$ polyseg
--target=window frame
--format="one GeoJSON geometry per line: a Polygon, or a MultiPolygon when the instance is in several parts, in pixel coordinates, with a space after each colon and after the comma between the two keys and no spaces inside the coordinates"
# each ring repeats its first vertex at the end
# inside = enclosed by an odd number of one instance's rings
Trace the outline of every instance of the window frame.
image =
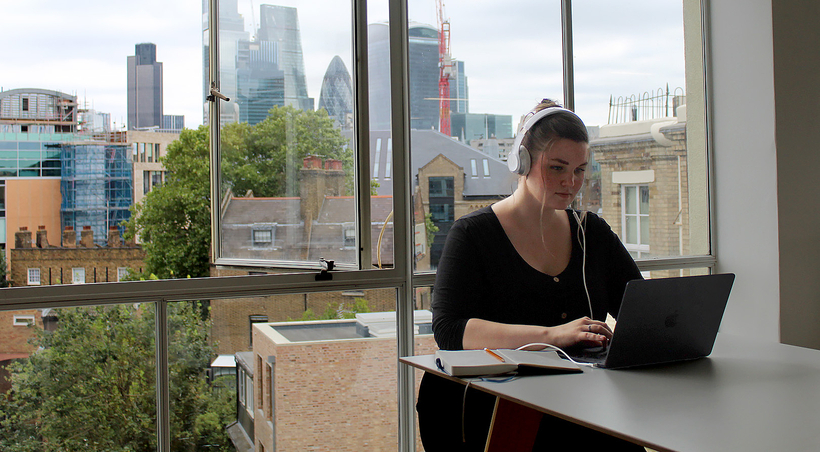
{"type": "Polygon", "coordinates": [[[650,188],[648,184],[624,184],[620,186],[621,190],[621,221],[623,234],[622,241],[626,249],[632,253],[636,253],[638,260],[643,254],[651,252],[649,243],[643,244],[644,240],[642,228],[644,222],[650,222],[650,212],[641,212],[641,198],[645,189],[648,198],[650,188]],[[633,243],[628,241],[627,227],[629,218],[634,218],[637,222],[637,242],[633,243]],[[632,189],[636,190],[635,204],[635,214],[628,213],[628,198],[627,191],[632,189]]]}
{"type": "Polygon", "coordinates": [[[41,269],[36,267],[34,268],[27,268],[27,285],[32,286],[38,286],[42,284],[41,275],[41,269]],[[34,273],[36,273],[36,278],[32,278],[34,273]]]}

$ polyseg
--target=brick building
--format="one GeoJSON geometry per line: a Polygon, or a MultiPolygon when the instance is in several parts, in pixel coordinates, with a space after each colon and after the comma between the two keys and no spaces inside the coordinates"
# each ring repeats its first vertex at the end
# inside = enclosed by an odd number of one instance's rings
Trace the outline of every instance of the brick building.
{"type": "MultiPolygon", "coordinates": [[[[252,353],[244,353],[237,357],[238,369],[238,422],[233,427],[232,438],[246,441],[244,450],[239,444],[237,450],[272,451],[331,450],[335,451],[394,450],[398,444],[397,379],[396,337],[380,331],[379,323],[394,329],[396,320],[393,312],[358,315],[357,319],[315,322],[263,323],[253,325],[254,345],[252,353]]],[[[435,343],[431,332],[431,312],[416,311],[415,351],[420,354],[434,353],[435,343]]],[[[416,372],[416,388],[422,373],[416,372]]]]}
{"type": "MultiPolygon", "coordinates": [[[[589,181],[600,190],[587,194],[582,207],[602,215],[635,258],[683,256],[690,253],[689,184],[688,180],[685,105],[677,109],[677,117],[646,120],[600,126],[600,135],[589,143],[595,165],[601,169],[589,181]]],[[[652,277],[673,276],[667,272],[652,272],[652,277]]],[[[682,274],[676,270],[673,275],[682,274]]]]}

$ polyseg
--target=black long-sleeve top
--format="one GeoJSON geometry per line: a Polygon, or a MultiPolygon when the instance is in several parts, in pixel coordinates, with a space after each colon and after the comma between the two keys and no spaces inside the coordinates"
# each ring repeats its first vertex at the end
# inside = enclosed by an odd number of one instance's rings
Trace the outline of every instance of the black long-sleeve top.
{"type": "MultiPolygon", "coordinates": [[[[491,207],[484,207],[457,220],[450,230],[439,262],[432,304],[434,336],[441,349],[458,350],[463,348],[462,341],[466,324],[471,317],[502,323],[556,326],[591,314],[583,284],[582,263],[584,259],[583,240],[579,239],[578,224],[571,210],[567,210],[573,238],[570,262],[563,272],[557,275],[547,275],[531,267],[516,251],[491,207]]],[[[595,214],[588,213],[583,221],[586,239],[586,279],[595,320],[605,320],[607,312],[616,318],[626,283],[630,280],[642,278],[637,266],[619,239],[606,222],[595,214]]]]}

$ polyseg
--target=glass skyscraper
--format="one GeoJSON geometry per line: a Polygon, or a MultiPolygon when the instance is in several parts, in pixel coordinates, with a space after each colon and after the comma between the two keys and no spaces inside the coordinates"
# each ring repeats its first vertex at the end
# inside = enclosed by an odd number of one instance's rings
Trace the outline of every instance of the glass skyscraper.
{"type": "MultiPolygon", "coordinates": [[[[439,103],[438,99],[439,67],[438,32],[436,28],[430,25],[418,23],[409,23],[409,63],[411,128],[422,130],[439,130],[439,103]]],[[[388,130],[390,126],[390,100],[389,45],[388,23],[371,23],[368,28],[368,58],[369,70],[368,75],[370,86],[369,97],[371,130],[388,130]]]]}
{"type": "Polygon", "coordinates": [[[353,100],[352,85],[351,76],[341,58],[337,55],[332,60],[324,76],[320,95],[318,108],[323,108],[327,111],[329,116],[334,119],[340,128],[347,129],[352,128],[353,100]]]}
{"type": "MultiPolygon", "coordinates": [[[[220,92],[232,100],[221,103],[220,123],[245,122],[254,124],[263,121],[271,107],[288,105],[305,110],[314,110],[314,100],[308,96],[297,12],[296,8],[273,5],[260,5],[260,25],[253,38],[245,28],[243,16],[238,13],[237,0],[219,0],[220,14],[219,32],[220,46],[220,61],[218,66],[220,81],[220,92]]],[[[209,88],[208,67],[209,62],[208,23],[208,0],[203,0],[203,102],[207,96],[209,88]]],[[[205,101],[205,117],[206,123],[208,103],[205,101]]]]}
{"type": "Polygon", "coordinates": [[[163,70],[162,63],[156,61],[156,45],[152,43],[143,43],[135,45],[135,56],[127,56],[127,104],[128,114],[127,125],[129,130],[153,127],[161,128],[163,124],[163,70]]]}

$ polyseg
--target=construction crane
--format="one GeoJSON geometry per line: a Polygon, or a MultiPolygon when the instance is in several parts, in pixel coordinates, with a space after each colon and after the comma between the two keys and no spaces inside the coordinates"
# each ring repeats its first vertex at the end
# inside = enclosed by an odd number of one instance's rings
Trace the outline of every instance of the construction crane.
{"type": "Polygon", "coordinates": [[[444,16],[444,8],[442,0],[436,0],[437,4],[437,12],[439,28],[439,66],[440,70],[439,87],[439,98],[440,118],[439,131],[447,136],[451,136],[450,103],[450,94],[449,81],[452,74],[452,59],[450,55],[450,26],[449,19],[444,16]]]}

